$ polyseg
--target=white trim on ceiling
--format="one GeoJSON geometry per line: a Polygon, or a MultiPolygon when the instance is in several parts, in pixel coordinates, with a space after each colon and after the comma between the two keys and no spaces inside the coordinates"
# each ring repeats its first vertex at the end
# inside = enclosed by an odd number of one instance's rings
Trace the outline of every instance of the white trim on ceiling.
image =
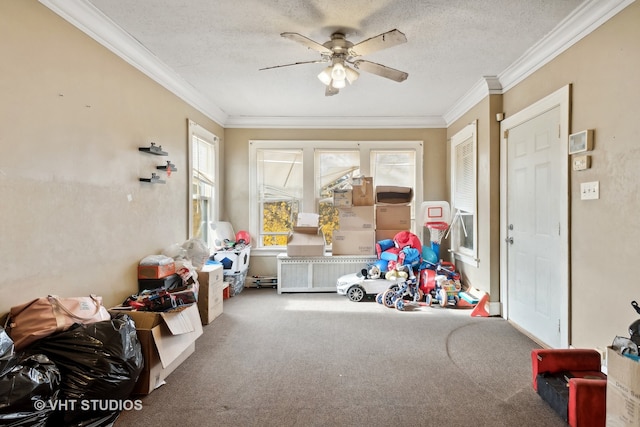
{"type": "Polygon", "coordinates": [[[69,22],[130,64],[223,127],[233,128],[422,128],[447,127],[488,95],[504,93],[573,45],[636,0],[587,0],[577,8],[555,28],[498,76],[484,76],[441,117],[259,117],[229,116],[213,102],[202,95],[170,68],[91,4],[82,0],[38,0],[45,6],[69,22]]]}
{"type": "Polygon", "coordinates": [[[504,93],[519,83],[569,48],[636,0],[587,0],[573,11],[550,32],[527,51],[517,60],[498,75],[496,80],[492,75],[481,79],[443,115],[447,127],[488,95],[504,93]],[[502,86],[498,91],[497,86],[502,86]]]}
{"type": "Polygon", "coordinates": [[[443,119],[447,127],[489,95],[496,94],[502,94],[502,86],[497,76],[483,76],[465,95],[465,96],[461,98],[444,114],[443,119]]]}
{"type": "Polygon", "coordinates": [[[587,0],[562,21],[558,25],[553,31],[549,33],[500,74],[499,78],[505,91],[510,89],[579,41],[636,0],[587,0]]]}
{"type": "Polygon", "coordinates": [[[128,33],[123,30],[110,19],[87,1],[79,0],[38,0],[45,6],[91,37],[131,65],[213,120],[222,125],[228,120],[228,115],[210,100],[203,96],[173,70],[165,64],[128,33]]]}
{"type": "Polygon", "coordinates": [[[224,126],[226,128],[285,128],[318,129],[332,128],[339,129],[388,129],[393,128],[398,129],[421,128],[444,128],[446,124],[440,116],[422,117],[343,117],[337,116],[325,117],[250,117],[230,116],[224,126]]]}

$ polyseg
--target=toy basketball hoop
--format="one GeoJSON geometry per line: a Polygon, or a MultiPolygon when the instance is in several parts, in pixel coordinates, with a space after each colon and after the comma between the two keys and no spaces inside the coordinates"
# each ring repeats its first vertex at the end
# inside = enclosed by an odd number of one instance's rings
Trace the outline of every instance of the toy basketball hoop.
{"type": "Polygon", "coordinates": [[[437,259],[440,259],[439,254],[439,250],[441,241],[449,227],[448,223],[440,221],[435,222],[428,222],[424,225],[429,229],[430,235],[431,248],[437,256],[437,259]]]}
{"type": "Polygon", "coordinates": [[[427,222],[426,225],[430,232],[430,243],[434,243],[439,245],[446,232],[448,228],[448,224],[445,222],[427,222]]]}
{"type": "MultiPolygon", "coordinates": [[[[450,207],[448,201],[426,201],[421,204],[421,221],[429,231],[430,235],[431,248],[439,261],[439,249],[441,241],[444,237],[449,227],[449,224],[451,220],[450,213],[450,207]]],[[[424,235],[422,239],[426,241],[426,237],[424,235]]]]}

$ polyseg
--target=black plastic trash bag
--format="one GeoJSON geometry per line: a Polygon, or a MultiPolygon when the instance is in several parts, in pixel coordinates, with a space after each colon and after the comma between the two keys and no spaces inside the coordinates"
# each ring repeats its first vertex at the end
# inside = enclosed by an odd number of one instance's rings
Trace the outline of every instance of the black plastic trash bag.
{"type": "Polygon", "coordinates": [[[24,353],[15,354],[12,340],[8,336],[4,329],[0,328],[0,425],[4,426],[21,427],[46,426],[49,418],[52,413],[59,389],[61,378],[59,370],[49,358],[42,354],[25,355],[24,353]]]}
{"type": "Polygon", "coordinates": [[[59,400],[65,404],[56,409],[49,422],[55,421],[55,425],[78,426],[110,425],[110,423],[96,424],[96,420],[112,418],[121,412],[123,406],[122,402],[129,398],[143,367],[143,356],[133,320],[128,315],[121,315],[110,320],[84,325],[77,324],[68,330],[39,340],[25,351],[45,354],[56,363],[62,375],[59,400]]]}

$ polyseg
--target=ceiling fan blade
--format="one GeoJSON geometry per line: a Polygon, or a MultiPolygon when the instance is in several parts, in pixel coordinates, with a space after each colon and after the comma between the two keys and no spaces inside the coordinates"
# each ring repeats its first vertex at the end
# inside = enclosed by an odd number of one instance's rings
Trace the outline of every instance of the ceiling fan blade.
{"type": "Polygon", "coordinates": [[[329,62],[329,60],[327,59],[319,59],[321,60],[307,61],[299,62],[288,64],[279,65],[275,66],[267,67],[259,69],[259,71],[264,70],[286,67],[290,66],[307,64],[324,63],[329,62]]]}
{"type": "Polygon", "coordinates": [[[354,57],[367,55],[374,52],[401,44],[406,43],[407,41],[405,34],[395,28],[394,30],[389,31],[365,40],[356,44],[349,49],[350,54],[354,57]]]}
{"type": "Polygon", "coordinates": [[[384,77],[398,82],[402,82],[408,78],[408,73],[391,68],[383,65],[368,61],[362,60],[358,60],[352,63],[356,69],[357,69],[384,77]]]}
{"type": "Polygon", "coordinates": [[[327,85],[325,91],[325,96],[331,96],[335,95],[339,93],[339,89],[335,88],[331,85],[327,85]]]}
{"type": "Polygon", "coordinates": [[[308,48],[319,52],[323,54],[330,55],[332,54],[332,51],[323,45],[297,33],[289,32],[281,33],[281,36],[299,43],[308,48]]]}

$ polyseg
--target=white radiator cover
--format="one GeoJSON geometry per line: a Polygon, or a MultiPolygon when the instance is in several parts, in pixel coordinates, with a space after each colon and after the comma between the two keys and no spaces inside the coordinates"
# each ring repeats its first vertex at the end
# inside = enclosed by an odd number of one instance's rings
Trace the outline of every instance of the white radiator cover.
{"type": "Polygon", "coordinates": [[[345,255],[337,256],[330,255],[310,257],[289,257],[285,254],[279,254],[277,258],[278,293],[289,292],[335,292],[337,279],[341,276],[359,271],[376,261],[376,256],[345,255]]]}

